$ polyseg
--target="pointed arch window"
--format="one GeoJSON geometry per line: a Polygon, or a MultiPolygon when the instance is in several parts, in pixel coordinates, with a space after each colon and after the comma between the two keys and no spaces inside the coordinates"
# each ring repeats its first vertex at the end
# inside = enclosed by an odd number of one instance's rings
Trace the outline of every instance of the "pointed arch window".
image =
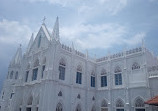
{"type": "Polygon", "coordinates": [[[13,79],[13,73],[15,72],[11,71],[10,75],[10,79],[13,79]]]}
{"type": "Polygon", "coordinates": [[[77,67],[76,80],[77,85],[78,84],[82,84],[82,67],[80,65],[77,67]]]}
{"type": "Polygon", "coordinates": [[[58,103],[56,107],[56,111],[63,111],[63,108],[61,103],[58,103]]]}
{"type": "Polygon", "coordinates": [[[59,98],[60,97],[62,96],[62,92],[60,91],[58,94],[59,98]]]}
{"type": "Polygon", "coordinates": [[[91,87],[95,87],[95,75],[94,71],[92,71],[91,76],[91,87]]]}
{"type": "Polygon", "coordinates": [[[41,77],[42,78],[43,78],[45,70],[46,58],[46,56],[43,60],[42,72],[41,77]]]}
{"type": "Polygon", "coordinates": [[[81,98],[80,94],[78,94],[77,97],[79,100],[81,98]]]}
{"type": "Polygon", "coordinates": [[[64,59],[61,59],[59,63],[59,79],[61,80],[65,80],[65,70],[66,64],[64,59]]]}
{"type": "Polygon", "coordinates": [[[104,99],[101,104],[101,111],[108,111],[108,105],[106,101],[104,99]]]}
{"type": "Polygon", "coordinates": [[[145,109],[144,100],[141,98],[137,98],[135,101],[135,111],[145,111],[145,109]]]}
{"type": "Polygon", "coordinates": [[[18,79],[18,70],[15,75],[15,79],[18,79]]]}
{"type": "Polygon", "coordinates": [[[120,99],[119,98],[116,102],[116,111],[124,111],[124,102],[120,99]]]}
{"type": "Polygon", "coordinates": [[[122,85],[122,71],[120,67],[118,65],[115,69],[114,74],[115,72],[115,85],[122,85]]]}
{"type": "Polygon", "coordinates": [[[35,68],[33,70],[32,81],[37,80],[38,70],[39,63],[39,59],[36,59],[35,64],[34,62],[34,66],[35,68]]]}
{"type": "Polygon", "coordinates": [[[140,69],[140,65],[136,62],[134,62],[132,66],[132,70],[140,69]]]}
{"type": "Polygon", "coordinates": [[[106,87],[107,85],[107,73],[105,69],[102,69],[101,74],[101,87],[106,87]]]}

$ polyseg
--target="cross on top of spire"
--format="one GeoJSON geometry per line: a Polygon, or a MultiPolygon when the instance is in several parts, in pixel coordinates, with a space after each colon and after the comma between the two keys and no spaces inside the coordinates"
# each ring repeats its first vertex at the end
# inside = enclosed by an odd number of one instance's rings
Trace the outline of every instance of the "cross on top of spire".
{"type": "Polygon", "coordinates": [[[43,25],[44,24],[46,19],[45,15],[42,21],[43,21],[43,25]]]}

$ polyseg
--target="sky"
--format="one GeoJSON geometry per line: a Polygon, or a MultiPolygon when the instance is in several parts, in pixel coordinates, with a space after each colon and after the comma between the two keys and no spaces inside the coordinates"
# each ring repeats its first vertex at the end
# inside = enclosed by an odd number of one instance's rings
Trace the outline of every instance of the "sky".
{"type": "Polygon", "coordinates": [[[44,15],[46,18],[45,23],[51,34],[53,29],[55,21],[57,16],[59,17],[60,34],[60,38],[61,42],[69,46],[73,43],[76,49],[80,50],[85,53],[86,49],[92,57],[101,57],[107,55],[107,53],[115,53],[132,48],[134,48],[142,45],[142,40],[144,40],[145,46],[147,48],[154,53],[156,57],[158,54],[158,15],[158,0],[0,0],[0,91],[2,86],[3,82],[6,77],[9,63],[16,52],[16,51],[20,44],[22,44],[23,54],[33,32],[35,37],[43,21],[44,15]]]}

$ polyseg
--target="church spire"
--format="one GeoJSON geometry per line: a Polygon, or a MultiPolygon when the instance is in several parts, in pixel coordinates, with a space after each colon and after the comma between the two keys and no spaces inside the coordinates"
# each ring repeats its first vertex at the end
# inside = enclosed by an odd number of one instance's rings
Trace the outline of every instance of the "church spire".
{"type": "Polygon", "coordinates": [[[53,31],[53,38],[57,41],[59,41],[60,40],[59,35],[59,21],[57,16],[56,20],[53,31]]]}
{"type": "Polygon", "coordinates": [[[21,64],[22,56],[22,54],[21,43],[19,47],[17,50],[17,51],[10,64],[12,66],[21,64]]]}
{"type": "Polygon", "coordinates": [[[27,51],[28,53],[33,43],[34,38],[34,34],[32,32],[32,35],[28,45],[26,53],[27,51]]]}

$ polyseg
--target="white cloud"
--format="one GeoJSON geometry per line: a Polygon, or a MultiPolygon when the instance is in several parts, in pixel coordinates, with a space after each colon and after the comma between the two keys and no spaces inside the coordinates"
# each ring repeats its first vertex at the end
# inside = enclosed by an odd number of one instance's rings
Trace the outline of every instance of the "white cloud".
{"type": "Polygon", "coordinates": [[[26,43],[29,39],[31,35],[31,29],[26,25],[20,24],[19,22],[15,21],[9,21],[5,19],[4,18],[1,22],[0,20],[0,43],[7,44],[26,44],[26,43]]]}
{"type": "Polygon", "coordinates": [[[69,41],[74,41],[77,46],[78,47],[82,49],[93,49],[102,48],[106,49],[111,47],[114,45],[125,45],[123,44],[132,45],[136,45],[142,42],[140,41],[145,37],[145,33],[139,33],[132,37],[127,37],[126,35],[129,33],[127,28],[118,24],[112,24],[112,23],[110,24],[92,25],[78,24],[72,27],[65,27],[61,28],[60,32],[62,41],[66,42],[69,41]]]}
{"type": "Polygon", "coordinates": [[[51,4],[57,5],[61,5],[63,7],[70,7],[74,10],[77,10],[79,14],[80,14],[87,15],[85,14],[91,15],[103,13],[107,13],[111,15],[115,15],[116,14],[120,11],[125,7],[126,7],[127,3],[128,0],[93,0],[95,1],[91,0],[20,0],[18,1],[23,1],[32,3],[39,2],[47,2],[51,4]]]}

